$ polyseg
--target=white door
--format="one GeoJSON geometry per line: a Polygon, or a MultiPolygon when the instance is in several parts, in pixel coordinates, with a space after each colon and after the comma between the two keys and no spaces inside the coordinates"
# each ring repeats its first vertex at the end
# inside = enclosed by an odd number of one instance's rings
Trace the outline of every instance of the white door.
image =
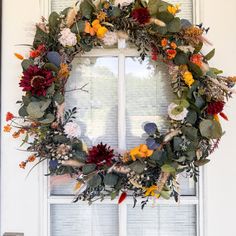
{"type": "MultiPolygon", "coordinates": [[[[107,200],[102,203],[95,203],[91,206],[87,206],[86,203],[72,204],[71,186],[64,186],[50,185],[50,181],[43,176],[46,170],[44,166],[37,168],[26,179],[26,173],[18,168],[18,163],[25,158],[25,153],[17,150],[19,143],[4,135],[2,139],[2,166],[1,181],[2,197],[1,232],[18,232],[28,236],[136,236],[156,235],[177,236],[202,236],[201,212],[201,196],[198,185],[196,186],[182,177],[183,186],[181,203],[179,207],[172,201],[167,201],[160,200],[157,207],[149,206],[142,212],[139,206],[132,208],[132,199],[128,199],[126,203],[119,206],[114,202],[107,200]]],[[[164,68],[160,66],[157,71],[147,60],[141,64],[137,58],[138,54],[135,49],[120,50],[116,49],[109,49],[105,50],[95,50],[84,56],[82,65],[77,62],[79,58],[74,61],[74,67],[69,86],[74,87],[88,82],[89,94],[71,94],[67,106],[73,105],[79,106],[81,113],[81,123],[85,129],[89,126],[92,130],[86,130],[84,138],[93,143],[98,142],[100,138],[113,146],[121,148],[130,148],[139,143],[142,132],[141,125],[144,121],[155,121],[165,128],[164,118],[167,105],[171,98],[169,86],[166,80],[167,75],[164,68]],[[107,93],[113,94],[112,100],[107,100],[101,89],[106,89],[107,93]],[[135,94],[137,90],[141,91],[145,100],[135,94]],[[105,76],[105,81],[100,75],[101,70],[105,76]],[[144,109],[148,109],[149,113],[144,109]]],[[[13,46],[20,43],[31,43],[32,35],[29,31],[34,22],[38,20],[39,10],[44,13],[53,10],[60,10],[75,1],[62,1],[58,0],[46,1],[41,1],[40,8],[37,0],[29,0],[17,1],[9,0],[5,2],[4,20],[11,23],[3,25],[3,39],[5,43],[3,49],[3,70],[2,95],[4,99],[3,106],[3,114],[9,111],[18,112],[15,102],[21,95],[17,81],[20,71],[20,66],[13,56],[14,51],[22,52],[27,49],[13,46]]],[[[184,0],[182,5],[184,17],[193,20],[193,5],[191,0],[184,0]]],[[[4,123],[4,116],[1,121],[4,123]]]]}

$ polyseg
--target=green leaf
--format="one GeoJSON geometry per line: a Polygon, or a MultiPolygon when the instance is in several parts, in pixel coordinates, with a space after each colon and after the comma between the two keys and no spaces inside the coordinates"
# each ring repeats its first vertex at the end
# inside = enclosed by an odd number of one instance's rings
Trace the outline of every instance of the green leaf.
{"type": "Polygon", "coordinates": [[[174,20],[174,16],[170,13],[166,11],[164,11],[159,13],[158,12],[157,18],[167,24],[173,21],[174,20]]]}
{"type": "Polygon", "coordinates": [[[189,69],[198,77],[199,77],[203,76],[203,72],[200,67],[195,64],[191,62],[188,62],[189,69]]]}
{"type": "Polygon", "coordinates": [[[21,63],[21,65],[24,71],[26,71],[30,66],[34,65],[34,62],[32,60],[28,59],[24,59],[21,63]]]}
{"type": "Polygon", "coordinates": [[[18,112],[19,116],[24,117],[28,116],[27,109],[26,111],[26,106],[22,106],[19,110],[18,112]]]}
{"type": "Polygon", "coordinates": [[[194,54],[196,54],[200,52],[203,46],[203,44],[201,41],[199,44],[195,46],[195,49],[194,54]]]}
{"type": "Polygon", "coordinates": [[[170,165],[166,164],[162,166],[161,169],[163,172],[168,173],[175,173],[176,171],[176,169],[170,165]]]}
{"type": "Polygon", "coordinates": [[[160,193],[161,197],[167,200],[171,199],[170,198],[170,191],[161,191],[160,193]]]}
{"type": "Polygon", "coordinates": [[[204,59],[208,61],[214,57],[215,53],[215,49],[214,49],[208,53],[204,58],[204,59]]]}
{"type": "Polygon", "coordinates": [[[144,170],[146,166],[145,165],[145,164],[138,160],[129,165],[130,169],[139,174],[141,174],[144,170]]]}
{"type": "Polygon", "coordinates": [[[172,115],[178,115],[183,112],[184,108],[185,107],[180,106],[176,106],[171,112],[172,115]]]}
{"type": "Polygon", "coordinates": [[[49,27],[52,28],[50,29],[57,28],[60,22],[60,17],[58,13],[56,12],[52,12],[49,17],[49,21],[48,19],[49,23],[49,27]]]}
{"type": "Polygon", "coordinates": [[[212,72],[216,75],[224,73],[223,72],[223,71],[216,68],[211,67],[210,70],[212,72]]]}
{"type": "Polygon", "coordinates": [[[168,31],[172,33],[176,33],[180,31],[181,29],[181,22],[180,18],[177,17],[175,18],[169,23],[167,27],[168,27],[168,31]]]}
{"type": "Polygon", "coordinates": [[[203,160],[198,160],[194,162],[195,166],[199,167],[204,165],[210,162],[210,160],[208,159],[201,159],[203,160]]]}
{"type": "Polygon", "coordinates": [[[58,92],[54,95],[53,99],[55,103],[56,101],[59,105],[63,103],[64,101],[64,96],[59,92],[58,92]]]}
{"type": "Polygon", "coordinates": [[[87,164],[83,166],[82,171],[84,175],[87,175],[93,172],[96,168],[96,164],[87,164]]]}
{"type": "Polygon", "coordinates": [[[47,114],[45,118],[43,120],[39,120],[40,123],[43,124],[50,124],[55,120],[55,116],[53,114],[49,113],[50,114],[47,114]]]}
{"type": "Polygon", "coordinates": [[[48,41],[49,35],[38,27],[37,25],[36,28],[36,32],[33,44],[34,48],[35,48],[39,47],[37,46],[48,41]]]}
{"type": "Polygon", "coordinates": [[[39,102],[32,102],[27,106],[26,110],[30,117],[35,119],[42,118],[44,115],[44,111],[41,110],[41,107],[39,102]]]}
{"type": "Polygon", "coordinates": [[[47,96],[52,96],[54,94],[55,90],[55,85],[53,82],[52,84],[47,90],[47,96]]]}
{"type": "Polygon", "coordinates": [[[190,110],[187,115],[186,120],[186,122],[191,124],[194,125],[196,123],[198,116],[196,111],[190,110]]]}
{"type": "Polygon", "coordinates": [[[117,184],[118,180],[118,176],[114,174],[107,174],[106,176],[105,174],[104,180],[104,184],[109,186],[113,186],[117,184]]]}
{"type": "Polygon", "coordinates": [[[114,6],[112,9],[111,14],[113,17],[118,17],[121,15],[121,11],[120,8],[114,6]]]}
{"type": "Polygon", "coordinates": [[[210,139],[218,139],[222,137],[223,133],[222,128],[219,122],[218,122],[214,120],[204,120],[200,123],[199,128],[202,136],[207,138],[210,139]]]}
{"type": "Polygon", "coordinates": [[[183,65],[187,64],[188,60],[188,56],[184,53],[182,52],[178,52],[175,58],[174,59],[174,63],[177,65],[183,65]]]}
{"type": "Polygon", "coordinates": [[[85,26],[85,21],[80,20],[76,22],[71,29],[72,32],[76,34],[81,33],[79,32],[84,32],[85,26]]]}
{"type": "Polygon", "coordinates": [[[102,180],[100,175],[96,175],[94,176],[88,181],[88,185],[92,188],[94,188],[98,186],[102,183],[102,180]]]}
{"type": "Polygon", "coordinates": [[[45,101],[41,101],[39,102],[41,111],[44,111],[49,107],[51,103],[51,99],[46,99],[45,101]]]}
{"type": "Polygon", "coordinates": [[[59,69],[58,68],[57,66],[52,63],[47,63],[43,66],[44,68],[45,69],[56,72],[57,73],[59,69]]]}
{"type": "Polygon", "coordinates": [[[150,0],[148,1],[148,5],[147,7],[151,16],[153,16],[157,14],[159,6],[160,6],[160,0],[150,0]]]}
{"type": "Polygon", "coordinates": [[[82,15],[83,16],[87,18],[87,19],[91,19],[92,14],[95,10],[96,9],[94,5],[91,0],[83,0],[83,1],[80,5],[80,11],[82,15]]]}
{"type": "Polygon", "coordinates": [[[184,108],[188,108],[190,106],[189,102],[185,99],[178,99],[174,100],[174,102],[175,104],[180,106],[184,108]]]}
{"type": "Polygon", "coordinates": [[[198,131],[195,127],[191,127],[183,126],[181,130],[184,135],[190,140],[193,141],[198,139],[198,131]]]}
{"type": "Polygon", "coordinates": [[[182,150],[180,145],[184,142],[183,141],[182,138],[178,137],[174,137],[173,139],[173,143],[174,151],[181,151],[182,150]]]}

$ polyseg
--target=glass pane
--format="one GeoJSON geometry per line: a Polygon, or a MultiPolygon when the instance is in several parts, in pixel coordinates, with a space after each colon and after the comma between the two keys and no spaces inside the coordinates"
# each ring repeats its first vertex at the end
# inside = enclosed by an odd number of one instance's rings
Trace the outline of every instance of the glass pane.
{"type": "Polygon", "coordinates": [[[76,107],[78,108],[77,122],[79,123],[82,130],[82,138],[87,145],[93,145],[102,141],[116,148],[118,144],[117,129],[117,106],[118,102],[117,93],[118,65],[118,59],[115,57],[91,57],[89,58],[76,58],[73,62],[73,69],[70,77],[67,83],[66,91],[74,90],[76,91],[67,92],[65,97],[66,103],[66,109],[76,107]],[[86,92],[76,90],[74,89],[80,88],[85,85],[84,89],[88,91],[86,92]]]}
{"type": "Polygon", "coordinates": [[[193,236],[197,235],[196,230],[196,221],[197,223],[196,214],[196,205],[182,205],[180,206],[158,206],[152,207],[146,206],[144,210],[138,207],[132,209],[132,206],[128,206],[127,225],[127,236],[148,236],[152,235],[165,236],[193,236]]]}
{"type": "Polygon", "coordinates": [[[178,182],[180,185],[180,194],[183,196],[196,196],[196,184],[193,179],[188,177],[186,173],[183,173],[179,174],[178,178],[178,182]]]}
{"type": "Polygon", "coordinates": [[[59,12],[65,9],[66,8],[74,5],[76,1],[74,0],[51,0],[51,10],[54,11],[59,12]]]}
{"type": "Polygon", "coordinates": [[[144,134],[143,127],[144,122],[155,122],[158,126],[159,130],[163,132],[167,129],[168,125],[167,118],[167,108],[169,104],[173,101],[174,97],[171,87],[169,75],[167,71],[167,67],[163,63],[159,63],[158,66],[155,65],[147,59],[144,61],[140,62],[140,59],[135,57],[127,57],[125,61],[125,69],[126,91],[126,140],[127,148],[129,149],[144,142],[145,138],[141,136],[144,134]]]}
{"type": "Polygon", "coordinates": [[[119,223],[118,220],[118,209],[117,205],[109,204],[93,204],[91,207],[86,204],[56,204],[51,206],[51,212],[50,210],[51,218],[51,236],[118,236],[119,223]]]}

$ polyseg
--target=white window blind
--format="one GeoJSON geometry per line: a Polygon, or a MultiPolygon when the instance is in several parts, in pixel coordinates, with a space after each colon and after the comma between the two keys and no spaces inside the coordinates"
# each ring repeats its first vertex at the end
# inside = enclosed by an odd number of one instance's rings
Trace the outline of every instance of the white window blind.
{"type": "MultiPolygon", "coordinates": [[[[141,63],[135,50],[127,49],[123,52],[116,49],[96,49],[81,58],[76,58],[73,62],[73,69],[66,90],[71,92],[66,92],[66,107],[70,108],[75,106],[79,108],[77,121],[82,130],[82,137],[88,145],[92,145],[102,141],[117,149],[120,145],[131,148],[144,141],[142,123],[146,121],[155,121],[163,132],[166,128],[167,106],[173,98],[169,82],[169,77],[165,66],[161,64],[156,67],[147,60],[141,63]],[[124,102],[125,115],[121,117],[120,100],[124,102]],[[90,92],[76,90],[87,83],[84,89],[90,92]],[[119,86],[123,86],[124,91],[120,93],[119,86]],[[123,128],[126,132],[119,132],[123,128]],[[123,78],[123,84],[119,82],[123,78]],[[122,133],[125,137],[119,137],[122,133]],[[120,98],[121,94],[125,97],[120,98]]],[[[48,236],[148,236],[152,235],[165,236],[199,236],[199,211],[198,188],[193,181],[186,178],[186,173],[178,177],[181,185],[181,203],[178,207],[173,201],[166,202],[161,200],[153,207],[149,204],[142,212],[139,205],[132,207],[132,199],[128,199],[126,203],[119,206],[114,202],[108,200],[103,203],[94,203],[91,207],[84,203],[72,203],[74,182],[59,185],[49,184],[47,197],[48,215],[48,236]]],[[[193,5],[191,0],[181,0],[181,11],[180,16],[192,21],[192,11],[193,5]]],[[[75,0],[51,0],[51,11],[60,11],[69,6],[74,4],[75,0]]],[[[176,4],[180,1],[168,1],[176,4]]]]}

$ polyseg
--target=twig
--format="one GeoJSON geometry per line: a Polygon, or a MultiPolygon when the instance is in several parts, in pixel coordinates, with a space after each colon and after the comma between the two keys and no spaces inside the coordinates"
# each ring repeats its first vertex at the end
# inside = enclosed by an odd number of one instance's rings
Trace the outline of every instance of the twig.
{"type": "Polygon", "coordinates": [[[79,88],[68,90],[64,92],[66,93],[67,92],[80,91],[87,92],[88,94],[89,91],[84,89],[88,84],[88,83],[79,88]]]}

